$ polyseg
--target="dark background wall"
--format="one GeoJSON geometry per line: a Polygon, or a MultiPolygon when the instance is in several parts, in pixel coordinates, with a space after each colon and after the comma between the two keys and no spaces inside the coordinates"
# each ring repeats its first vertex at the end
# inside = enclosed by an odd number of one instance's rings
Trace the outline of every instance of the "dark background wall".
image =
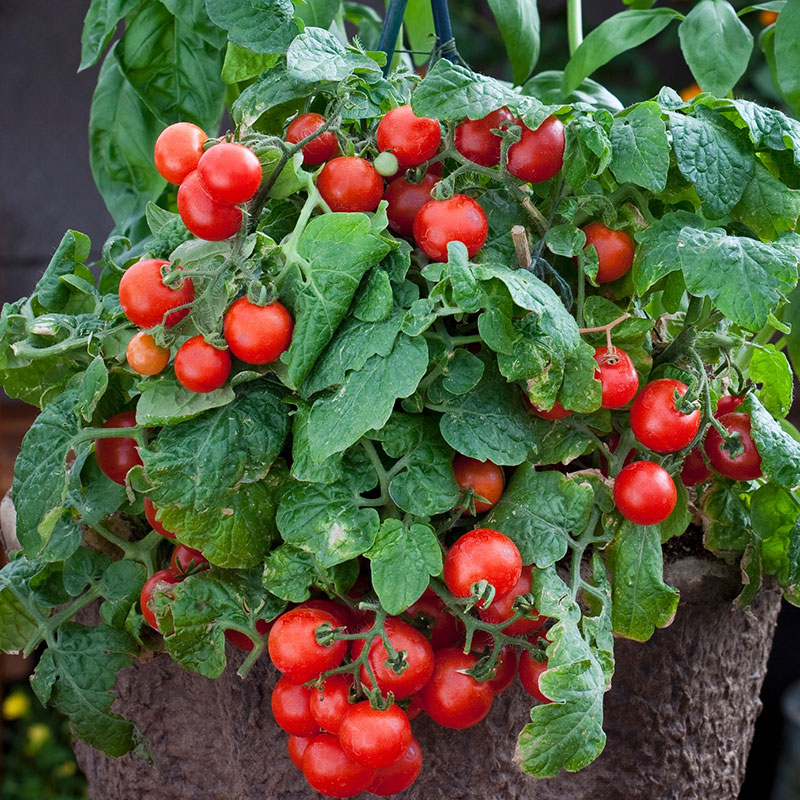
{"type": "MultiPolygon", "coordinates": [[[[82,21],[88,4],[85,0],[0,0],[0,107],[3,113],[0,143],[0,303],[29,293],[67,228],[75,228],[91,236],[95,257],[113,224],[93,184],[89,168],[87,126],[96,68],[77,75],[82,21]]],[[[742,800],[767,800],[769,789],[780,747],[781,721],[779,698],[789,682],[800,677],[799,611],[786,606],[782,614],[763,694],[765,708],[758,726],[742,800]]],[[[598,76],[627,102],[654,93],[663,82],[679,89],[692,81],[677,49],[675,29],[643,52],[620,58],[598,76]]],[[[495,72],[505,55],[483,3],[453,2],[455,36],[462,32],[462,52],[472,64],[495,72]],[[466,35],[464,19],[473,31],[483,31],[480,37],[466,35]]],[[[541,69],[563,66],[566,55],[562,0],[541,0],[544,36],[541,69]]],[[[18,437],[19,410],[10,408],[7,404],[0,406],[0,430],[4,443],[4,463],[7,467],[18,437]]],[[[620,2],[595,0],[585,4],[587,29],[623,6],[620,2]]],[[[751,95],[761,82],[757,70],[745,92],[751,95]]],[[[686,2],[675,5],[685,10],[686,2]]]]}

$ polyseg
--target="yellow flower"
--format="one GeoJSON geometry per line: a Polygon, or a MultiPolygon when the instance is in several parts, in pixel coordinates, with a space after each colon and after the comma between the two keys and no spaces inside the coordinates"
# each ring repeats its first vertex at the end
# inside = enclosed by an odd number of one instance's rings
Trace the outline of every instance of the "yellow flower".
{"type": "Polygon", "coordinates": [[[30,709],[30,701],[27,695],[20,690],[16,690],[7,696],[3,702],[2,707],[2,715],[7,720],[15,720],[27,715],[30,709]]]}
{"type": "Polygon", "coordinates": [[[48,741],[51,735],[49,727],[42,723],[34,723],[27,728],[28,743],[32,750],[37,750],[48,741]]]}

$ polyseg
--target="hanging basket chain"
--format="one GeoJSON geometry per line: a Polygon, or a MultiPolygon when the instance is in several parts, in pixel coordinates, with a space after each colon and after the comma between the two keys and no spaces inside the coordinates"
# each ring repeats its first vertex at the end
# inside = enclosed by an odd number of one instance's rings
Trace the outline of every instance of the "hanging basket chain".
{"type": "MultiPolygon", "coordinates": [[[[455,40],[453,36],[447,0],[431,0],[431,4],[434,22],[434,29],[436,36],[436,45],[431,55],[433,63],[440,58],[456,63],[464,63],[457,52],[455,40]]],[[[398,46],[398,40],[408,0],[390,0],[381,30],[378,43],[378,49],[386,54],[387,61],[383,69],[384,76],[388,74],[394,54],[402,52],[416,52],[405,50],[398,46]]]]}

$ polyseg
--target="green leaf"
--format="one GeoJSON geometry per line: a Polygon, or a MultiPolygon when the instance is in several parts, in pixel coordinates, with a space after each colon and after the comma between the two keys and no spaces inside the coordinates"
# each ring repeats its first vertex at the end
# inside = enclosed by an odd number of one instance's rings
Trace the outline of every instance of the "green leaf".
{"type": "Polygon", "coordinates": [[[563,420],[550,421],[538,417],[529,412],[530,423],[532,428],[532,437],[531,441],[535,443],[535,453],[537,462],[544,465],[551,464],[569,463],[584,453],[591,442],[591,438],[587,432],[579,427],[573,427],[563,420]]]}
{"type": "Polygon", "coordinates": [[[612,149],[611,170],[619,183],[629,182],[643,187],[655,193],[663,191],[666,185],[670,159],[670,148],[660,108],[656,102],[647,102],[636,105],[624,116],[615,118],[609,135],[612,149]]]}
{"type": "Polygon", "coordinates": [[[772,417],[759,400],[749,393],[738,410],[751,414],[751,434],[762,461],[762,470],[766,479],[790,491],[800,485],[800,443],[791,437],[772,417]]]}
{"type": "Polygon", "coordinates": [[[295,11],[291,0],[206,0],[208,15],[215,24],[227,31],[229,40],[256,53],[284,53],[297,31],[293,18],[295,11]]]}
{"type": "Polygon", "coordinates": [[[446,442],[457,452],[482,461],[489,460],[498,465],[516,465],[527,459],[530,454],[536,451],[535,427],[518,386],[508,383],[499,373],[491,357],[483,357],[485,368],[483,376],[476,386],[468,392],[458,395],[446,395],[436,409],[443,412],[440,422],[440,431],[446,442]]]}
{"type": "Polygon", "coordinates": [[[742,552],[751,537],[748,507],[742,499],[742,492],[730,484],[715,481],[711,488],[702,495],[700,505],[702,512],[701,516],[704,532],[704,543],[707,549],[719,556],[725,557],[742,552]]]}
{"type": "Polygon", "coordinates": [[[565,133],[564,174],[569,184],[575,188],[583,186],[589,178],[596,177],[606,170],[611,160],[611,144],[605,128],[596,121],[588,117],[581,116],[575,118],[567,125],[565,133]]]}
{"type": "Polygon", "coordinates": [[[319,461],[348,448],[369,431],[382,428],[392,411],[396,400],[412,394],[428,368],[428,347],[422,337],[412,338],[400,333],[391,353],[386,356],[374,355],[367,359],[362,369],[350,372],[335,395],[317,400],[311,410],[308,432],[309,442],[314,458],[319,461]]]}
{"type": "Polygon", "coordinates": [[[531,74],[538,60],[540,48],[540,20],[536,1],[528,0],[489,0],[489,4],[504,41],[513,72],[514,84],[522,84],[531,74]]]}
{"type": "Polygon", "coordinates": [[[796,234],[785,234],[774,244],[763,243],[755,239],[730,235],[720,228],[704,231],[684,227],[678,235],[678,258],[688,291],[697,296],[708,296],[727,317],[748,330],[756,331],[763,327],[781,299],[792,289],[797,281],[797,267],[800,239],[796,234]]]}
{"type": "Polygon", "coordinates": [[[350,315],[344,320],[331,341],[316,362],[313,369],[300,388],[303,395],[307,397],[323,389],[340,385],[344,380],[347,372],[362,369],[369,358],[375,355],[388,356],[392,351],[404,317],[398,314],[385,320],[374,322],[365,322],[350,315]]]}
{"type": "Polygon", "coordinates": [[[591,485],[568,478],[556,471],[537,471],[533,463],[527,462],[519,466],[500,500],[484,520],[483,525],[501,531],[517,545],[524,564],[534,564],[541,569],[547,567],[564,557],[567,551],[570,534],[580,535],[587,523],[594,504],[594,493],[591,485]]]}
{"type": "Polygon", "coordinates": [[[187,390],[180,384],[172,373],[165,373],[158,376],[141,381],[138,387],[141,393],[136,410],[137,424],[153,427],[173,424],[190,419],[208,410],[221,407],[233,402],[236,394],[230,384],[211,392],[199,393],[187,390]]]}
{"type": "Polygon", "coordinates": [[[279,59],[278,54],[267,54],[257,53],[233,42],[228,42],[221,73],[222,78],[228,85],[249,80],[262,74],[275,65],[279,59]]]}
{"type": "Polygon", "coordinates": [[[644,295],[650,287],[672,272],[680,269],[678,246],[680,233],[685,228],[699,229],[703,226],[703,219],[695,214],[685,211],[667,212],[662,218],[658,219],[644,230],[634,234],[637,244],[632,272],[634,287],[637,294],[644,295]]]}
{"type": "Polygon", "coordinates": [[[403,25],[412,51],[420,51],[412,53],[412,58],[416,66],[424,64],[428,61],[430,52],[435,44],[435,36],[434,23],[431,4],[428,0],[409,0],[403,18],[403,25]]]}
{"type": "Polygon", "coordinates": [[[220,492],[214,505],[202,510],[190,505],[167,505],[175,495],[168,485],[148,490],[148,495],[160,509],[160,519],[166,528],[177,532],[181,543],[201,551],[211,563],[227,568],[246,568],[260,562],[266,552],[278,538],[275,517],[278,505],[288,482],[288,471],[280,460],[272,465],[266,477],[254,483],[245,483],[220,492]]]}
{"type": "Polygon", "coordinates": [[[778,151],[793,150],[794,162],[800,166],[800,121],[789,117],[777,109],[762,106],[754,102],[740,99],[730,101],[740,118],[746,125],[754,145],[758,149],[770,149],[778,151]]]}
{"type": "Polygon", "coordinates": [[[158,118],[163,127],[172,122],[191,121],[212,135],[217,131],[223,110],[224,87],[220,79],[223,57],[220,47],[208,41],[193,24],[194,20],[174,15],[161,3],[143,5],[126,20],[126,32],[116,50],[122,71],[143,102],[158,118]]]}
{"type": "Polygon", "coordinates": [[[43,620],[49,615],[49,609],[40,602],[30,586],[30,581],[45,568],[44,562],[20,557],[4,566],[0,572],[0,650],[7,653],[21,652],[40,640],[43,620]]]}
{"type": "Polygon", "coordinates": [[[341,5],[341,0],[294,0],[296,16],[300,18],[306,26],[314,26],[320,28],[327,29],[333,20],[341,5]]]}
{"type": "Polygon", "coordinates": [[[442,568],[442,551],[432,528],[426,524],[414,523],[407,527],[400,520],[388,519],[382,523],[373,546],[364,554],[371,562],[372,583],[382,606],[390,614],[399,614],[420,598],[428,585],[430,576],[440,575],[442,568]]]}
{"type": "Polygon", "coordinates": [[[74,409],[77,401],[77,393],[71,390],[64,393],[46,407],[38,416],[24,437],[21,449],[15,463],[13,492],[17,516],[17,535],[28,557],[38,555],[44,549],[57,522],[61,516],[67,493],[68,471],[66,457],[80,426],[74,409]]]}
{"type": "Polygon", "coordinates": [[[389,494],[396,505],[404,511],[419,516],[431,516],[451,510],[457,502],[459,491],[452,468],[453,451],[443,440],[435,420],[417,415],[394,413],[374,437],[381,442],[384,450],[389,457],[403,460],[392,470],[393,475],[389,483],[389,494]]]}
{"type": "Polygon", "coordinates": [[[788,102],[795,110],[800,108],[800,40],[796,34],[800,27],[800,0],[789,0],[781,11],[775,25],[775,58],[778,86],[788,102]]]}
{"type": "Polygon", "coordinates": [[[99,403],[108,388],[109,373],[103,357],[98,355],[91,363],[84,373],[80,382],[78,399],[76,408],[86,422],[91,421],[99,403]]]}
{"type": "Polygon", "coordinates": [[[755,163],[750,142],[744,133],[723,116],[704,106],[698,106],[691,116],[670,112],[669,123],[678,169],[685,178],[693,184],[701,203],[704,213],[712,219],[721,218],[736,205],[754,174],[755,163]]]}
{"type": "Polygon", "coordinates": [[[111,563],[103,573],[101,587],[102,593],[105,600],[100,609],[101,619],[107,624],[116,628],[123,628],[125,621],[132,609],[139,600],[142,588],[147,576],[146,569],[140,564],[126,559],[111,563]]]}
{"type": "Polygon", "coordinates": [[[607,688],[604,664],[608,663],[605,653],[594,647],[582,636],[577,624],[581,612],[572,600],[567,586],[551,567],[544,571],[533,569],[532,589],[538,610],[559,620],[548,632],[549,644],[547,650],[548,668],[540,678],[540,686],[544,694],[555,702],[538,705],[531,709],[531,721],[520,734],[518,745],[518,762],[525,772],[536,777],[553,777],[563,769],[577,771],[592,762],[603,750],[606,738],[602,728],[603,716],[603,696],[607,688]]]}
{"type": "Polygon", "coordinates": [[[612,588],[612,623],[615,634],[639,641],[646,641],[651,637],[656,627],[664,627],[672,622],[679,600],[679,592],[663,582],[663,557],[661,547],[661,538],[658,526],[640,526],[626,521],[622,523],[613,542],[606,551],[609,566],[613,575],[612,588]]]}
{"type": "Polygon", "coordinates": [[[506,85],[490,77],[479,74],[441,58],[427,74],[412,95],[412,107],[416,115],[431,117],[445,121],[460,121],[465,118],[480,119],[492,111],[507,105],[513,108],[538,105],[538,101],[519,95],[506,85]]]}
{"type": "Polygon", "coordinates": [[[672,20],[683,18],[680,13],[671,9],[655,9],[622,11],[607,19],[588,34],[572,56],[564,72],[562,86],[564,92],[569,93],[575,90],[582,81],[615,57],[646,42],[667,27],[672,20]]]}
{"type": "Polygon", "coordinates": [[[562,91],[563,71],[557,70],[548,70],[539,73],[524,84],[522,88],[523,94],[530,95],[544,103],[554,105],[584,103],[595,108],[604,108],[612,112],[617,112],[623,110],[623,103],[607,89],[599,83],[589,78],[584,79],[572,92],[566,93],[562,91]]]}
{"type": "Polygon", "coordinates": [[[331,32],[316,28],[308,28],[294,39],[287,51],[287,73],[291,81],[317,84],[321,81],[339,82],[356,72],[379,74],[379,65],[373,58],[353,48],[346,48],[331,32]]]}
{"type": "Polygon", "coordinates": [[[307,376],[344,317],[363,275],[386,255],[390,247],[386,240],[373,231],[370,217],[360,213],[343,214],[334,212],[312,219],[299,239],[297,252],[307,263],[303,268],[305,281],[298,288],[294,303],[295,325],[290,349],[284,357],[289,366],[289,379],[298,386],[307,376]]]}
{"type": "Polygon", "coordinates": [[[102,750],[109,756],[121,756],[134,747],[134,725],[110,710],[115,697],[112,691],[119,671],[129,665],[137,652],[136,644],[128,634],[101,624],[91,628],[72,622],[65,622],[58,629],[57,639],[42,654],[31,681],[31,685],[40,701],[51,704],[69,718],[78,736],[92,746],[102,750]]]}
{"type": "Polygon", "coordinates": [[[78,68],[79,72],[96,64],[105,48],[108,44],[120,21],[124,17],[137,5],[138,0],[92,0],[85,17],[81,38],[81,60],[78,68]]]}
{"type": "Polygon", "coordinates": [[[294,484],[284,494],[277,512],[277,525],[284,540],[302,550],[314,554],[322,567],[327,568],[355,558],[368,550],[374,542],[379,528],[378,512],[373,508],[359,508],[357,496],[346,483],[325,484],[294,484]]]}
{"type": "Polygon", "coordinates": [[[62,311],[70,298],[70,292],[68,286],[60,279],[64,276],[74,274],[76,266],[85,264],[86,260],[89,256],[91,244],[89,237],[74,230],[68,230],[64,235],[60,243],[42,276],[39,280],[34,291],[36,297],[44,309],[51,311],[62,311]]]}
{"type": "Polygon", "coordinates": [[[115,46],[108,54],[101,69],[91,107],[89,127],[90,149],[90,163],[93,177],[109,211],[117,224],[123,231],[130,230],[142,216],[148,201],[156,201],[167,184],[158,173],[153,162],[153,147],[165,124],[142,101],[139,95],[125,75],[118,60],[115,46]]]}
{"type": "Polygon", "coordinates": [[[165,499],[152,501],[160,508],[170,505],[190,506],[199,511],[216,508],[220,497],[240,483],[252,483],[265,477],[284,444],[289,429],[288,410],[282,401],[282,395],[267,383],[261,382],[240,391],[236,400],[222,408],[210,410],[179,425],[165,427],[148,447],[140,449],[148,482],[165,499]]]}
{"type": "Polygon", "coordinates": [[[265,588],[271,593],[290,602],[300,603],[310,598],[310,589],[316,576],[316,567],[314,555],[284,543],[266,556],[262,582],[265,588]]]}
{"type": "Polygon", "coordinates": [[[678,30],[682,52],[694,78],[703,90],[719,97],[727,95],[746,71],[753,46],[753,37],[746,25],[739,19],[735,10],[727,0],[700,0],[681,23],[678,30]]]}
{"type": "Polygon", "coordinates": [[[170,586],[167,594],[155,594],[159,627],[164,633],[164,643],[171,658],[185,668],[209,678],[219,678],[226,665],[224,630],[230,627],[249,633],[252,639],[261,638],[255,626],[258,619],[273,620],[285,607],[285,602],[268,593],[262,586],[260,570],[255,568],[248,570],[211,570],[190,576],[180,583],[170,586]]]}
{"type": "Polygon", "coordinates": [[[757,394],[758,398],[770,414],[777,419],[782,419],[787,415],[791,407],[793,394],[793,379],[791,369],[785,354],[777,349],[769,343],[762,348],[753,351],[750,363],[749,370],[751,380],[762,385],[757,394]]]}
{"type": "Polygon", "coordinates": [[[792,231],[796,228],[800,214],[800,190],[790,188],[769,172],[760,162],[756,162],[754,175],[745,188],[741,199],[732,211],[732,216],[742,221],[762,240],[772,241],[785,231],[792,231]]]}

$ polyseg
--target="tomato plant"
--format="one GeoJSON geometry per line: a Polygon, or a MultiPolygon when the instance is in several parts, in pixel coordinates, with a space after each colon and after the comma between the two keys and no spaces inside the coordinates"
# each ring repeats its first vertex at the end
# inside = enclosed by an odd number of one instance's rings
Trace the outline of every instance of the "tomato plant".
{"type": "MultiPolygon", "coordinates": [[[[0,380],[6,393],[43,409],[20,448],[13,493],[21,551],[2,571],[0,646],[58,661],[48,699],[69,714],[80,737],[116,756],[135,747],[135,726],[112,711],[115,674],[151,648],[209,679],[221,676],[234,645],[243,678],[266,655],[283,675],[271,697],[276,717],[290,733],[289,754],[314,788],[334,796],[402,791],[419,775],[423,753],[407,726],[422,708],[439,724],[456,728],[477,724],[515,675],[540,703],[539,674],[557,702],[533,708],[519,745],[520,767],[538,777],[593,761],[604,746],[602,697],[612,681],[614,639],[646,640],[678,612],[678,593],[665,585],[661,544],[700,524],[710,553],[747,569],[739,605],[750,603],[767,573],[794,604],[800,448],[786,419],[792,398],[791,354],[799,341],[786,300],[798,282],[800,132],[790,117],[740,98],[734,61],[703,53],[692,33],[708,2],[681,11],[636,7],[610,23],[630,26],[632,41],[676,20],[693,75],[705,90],[684,101],[671,88],[626,108],[584,72],[611,57],[601,31],[581,41],[572,1],[571,61],[559,78],[535,72],[537,31],[513,15],[514,3],[491,4],[511,42],[511,84],[478,74],[459,61],[447,36],[420,77],[408,70],[397,34],[384,30],[391,54],[375,52],[370,20],[349,3],[345,18],[361,38],[345,43],[338,4],[264,2],[241,19],[218,0],[183,7],[148,0],[121,16],[94,0],[86,23],[101,17],[121,36],[101,71],[91,119],[92,168],[116,225],[95,264],[87,236],[68,231],[30,297],[4,305],[0,319],[0,380]],[[162,20],[177,54],[191,52],[202,82],[141,27],[144,18],[162,20]],[[75,626],[70,618],[100,600],[100,622],[75,626]],[[92,640],[79,669],[61,654],[81,651],[92,640]]],[[[779,83],[794,87],[781,64],[794,18],[789,4],[762,34],[779,83]]],[[[84,63],[96,63],[109,39],[89,24],[84,63]]],[[[719,0],[730,21],[719,37],[729,39],[744,22],[719,0]]],[[[415,39],[442,32],[408,26],[415,39]]]]}

